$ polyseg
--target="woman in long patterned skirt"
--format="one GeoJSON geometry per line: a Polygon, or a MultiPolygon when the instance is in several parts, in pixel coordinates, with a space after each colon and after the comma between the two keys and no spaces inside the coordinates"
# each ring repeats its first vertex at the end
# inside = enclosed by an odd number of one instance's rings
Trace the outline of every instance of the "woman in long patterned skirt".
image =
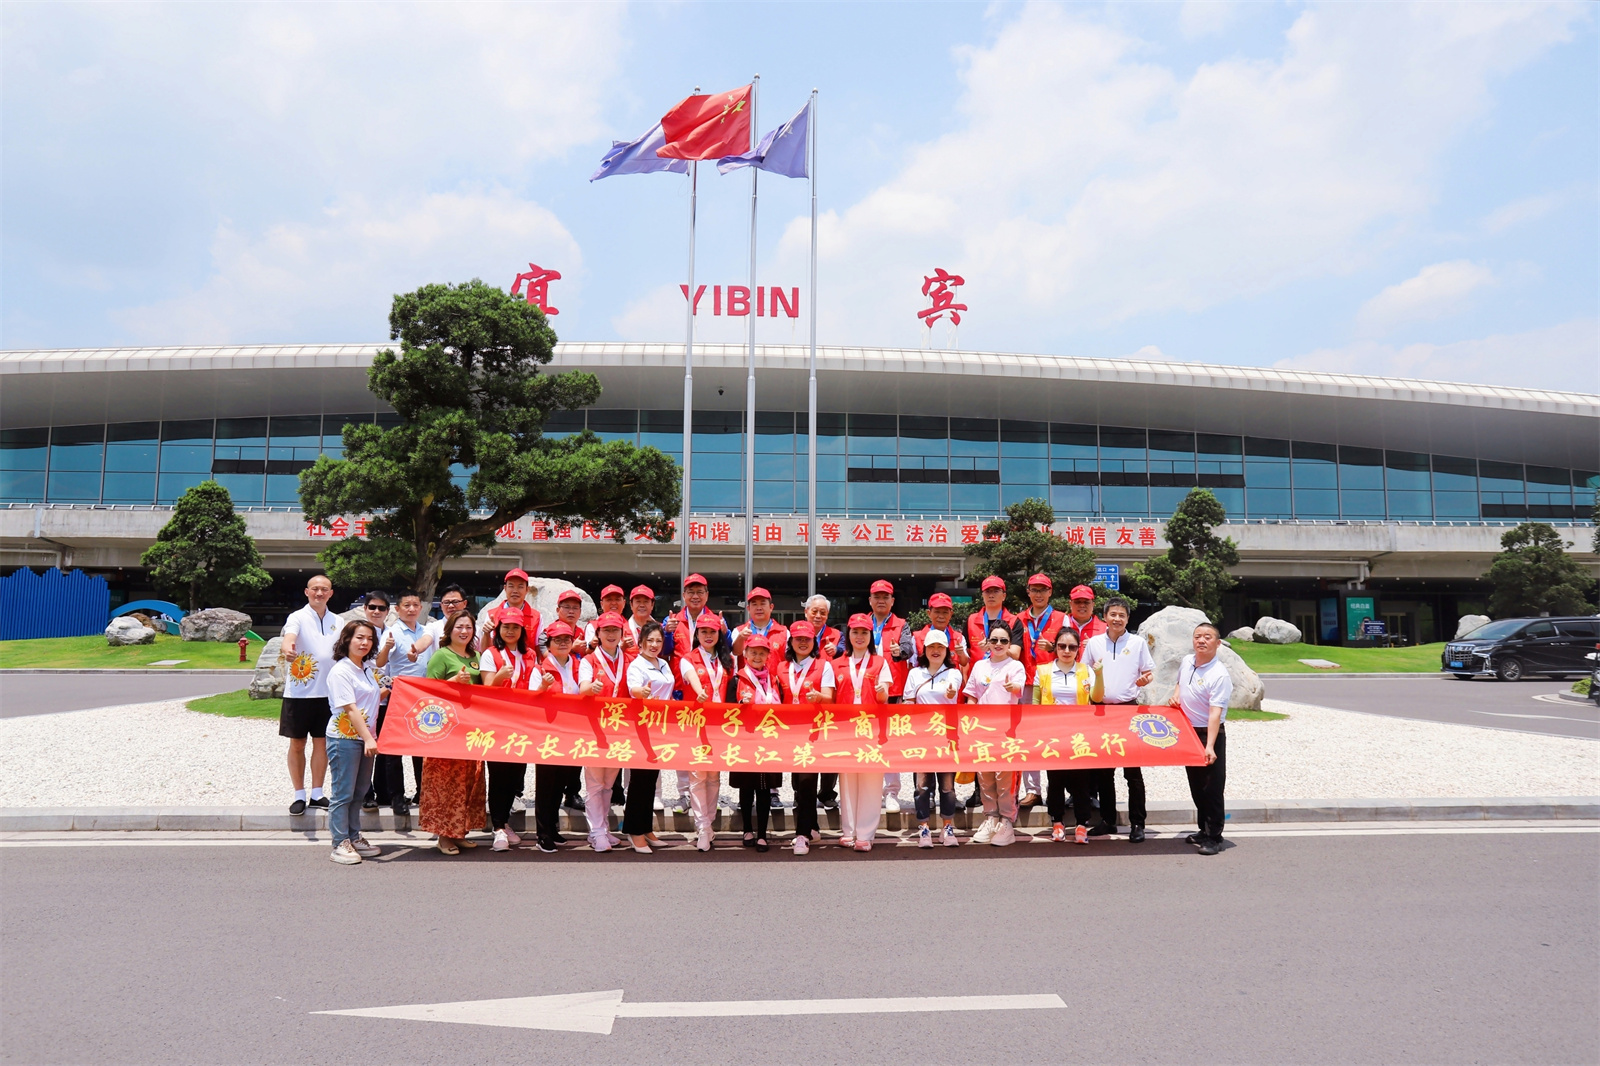
{"type": "MultiPolygon", "coordinates": [[[[438,836],[438,848],[443,854],[456,855],[461,847],[474,848],[476,843],[466,838],[466,834],[483,826],[485,807],[484,763],[468,760],[424,757],[423,776],[428,785],[422,791],[418,827],[438,836]]],[[[430,658],[427,673],[429,679],[471,684],[477,683],[477,672],[473,665],[476,622],[471,610],[463,610],[452,617],[447,642],[430,658]]]]}

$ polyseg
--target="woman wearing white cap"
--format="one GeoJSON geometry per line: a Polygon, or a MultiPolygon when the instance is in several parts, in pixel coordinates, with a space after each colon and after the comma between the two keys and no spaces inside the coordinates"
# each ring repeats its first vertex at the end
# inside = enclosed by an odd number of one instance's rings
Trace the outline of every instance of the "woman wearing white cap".
{"type": "MultiPolygon", "coordinates": [[[[837,689],[836,702],[842,705],[876,706],[887,703],[893,679],[892,671],[885,657],[875,653],[875,626],[873,617],[866,614],[855,614],[849,620],[846,631],[851,650],[833,663],[837,689]]],[[[846,772],[840,774],[841,845],[862,852],[869,852],[882,816],[881,799],[885,774],[846,772]]]]}
{"type": "MultiPolygon", "coordinates": [[[[1019,703],[1025,680],[1025,669],[1022,663],[1011,657],[1011,629],[996,625],[988,636],[988,657],[974,661],[963,693],[980,705],[1006,705],[1019,703]]],[[[1020,774],[1014,771],[977,772],[978,786],[986,818],[973,837],[973,842],[1005,846],[1015,843],[1015,823],[1017,816],[1017,790],[1020,774]]]]}
{"type": "MultiPolygon", "coordinates": [[[[722,659],[720,645],[724,624],[721,616],[704,610],[697,618],[695,626],[696,647],[679,661],[679,678],[685,698],[708,702],[726,701],[728,666],[722,659]]],[[[690,771],[690,804],[697,831],[696,849],[708,853],[714,847],[715,823],[719,807],[721,772],[690,771]]]]}
{"type": "MultiPolygon", "coordinates": [[[[915,667],[908,674],[905,690],[905,701],[918,704],[955,704],[962,687],[962,671],[950,663],[948,635],[941,629],[929,629],[922,639],[923,649],[915,667]]],[[[915,807],[918,824],[918,847],[933,848],[935,835],[928,824],[932,813],[934,787],[938,788],[940,813],[945,821],[937,836],[944,846],[958,846],[953,818],[960,807],[954,793],[954,772],[916,773],[915,807]]]]}

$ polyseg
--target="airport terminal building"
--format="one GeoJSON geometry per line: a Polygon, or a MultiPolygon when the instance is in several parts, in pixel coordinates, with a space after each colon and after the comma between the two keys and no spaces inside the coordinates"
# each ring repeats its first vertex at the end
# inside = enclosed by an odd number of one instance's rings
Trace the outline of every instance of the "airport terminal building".
{"type": "MultiPolygon", "coordinates": [[[[1343,642],[1359,615],[1371,615],[1414,642],[1449,638],[1458,615],[1480,611],[1488,593],[1480,578],[1508,526],[1530,518],[1555,524],[1589,565],[1594,494],[1600,485],[1600,396],[1255,368],[981,352],[819,347],[818,588],[845,608],[862,603],[872,577],[896,581],[899,611],[915,610],[934,589],[966,590],[963,545],[1008,503],[1034,496],[1051,500],[1060,532],[1093,548],[1103,564],[1132,564],[1164,548],[1164,521],[1192,485],[1210,488],[1225,505],[1242,558],[1226,624],[1247,624],[1265,612],[1290,619],[1320,643],[1343,642]]],[[[229,489],[278,581],[252,613],[268,628],[300,602],[301,580],[328,539],[360,533],[358,514],[324,528],[306,524],[297,507],[297,475],[323,453],[337,455],[345,423],[391,417],[366,388],[366,369],[381,344],[10,351],[0,353],[0,568],[73,566],[108,577],[115,604],[150,592],[138,562],[184,489],[212,476],[229,489]]],[[[757,347],[756,569],[785,614],[798,609],[806,584],[808,350],[803,345],[757,347]]],[[[741,593],[745,528],[742,483],[746,347],[696,346],[691,563],[712,580],[713,606],[735,606],[741,593]]],[[[551,421],[550,433],[590,430],[682,456],[682,344],[563,343],[550,369],[593,371],[605,389],[599,406],[551,421]]],[[[558,532],[527,518],[504,530],[492,551],[452,561],[448,577],[488,596],[510,565],[574,581],[594,594],[603,583],[651,583],[668,603],[678,580],[678,546],[639,542],[620,545],[590,528],[558,532]]]]}

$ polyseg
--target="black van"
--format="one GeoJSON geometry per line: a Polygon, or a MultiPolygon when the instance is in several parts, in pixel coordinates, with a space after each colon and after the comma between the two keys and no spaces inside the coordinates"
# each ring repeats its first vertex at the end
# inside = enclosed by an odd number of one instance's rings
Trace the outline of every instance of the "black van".
{"type": "Polygon", "coordinates": [[[1555,678],[1580,677],[1590,672],[1591,662],[1587,657],[1600,641],[1600,616],[1500,619],[1485,624],[1464,637],[1447,643],[1441,658],[1441,670],[1463,680],[1492,675],[1503,681],[1516,681],[1530,675],[1544,675],[1555,678]]]}

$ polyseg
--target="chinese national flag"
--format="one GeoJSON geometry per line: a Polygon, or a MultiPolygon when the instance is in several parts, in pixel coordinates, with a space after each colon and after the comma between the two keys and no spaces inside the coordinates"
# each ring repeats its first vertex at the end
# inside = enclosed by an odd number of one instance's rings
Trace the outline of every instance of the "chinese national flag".
{"type": "Polygon", "coordinates": [[[685,98],[662,118],[662,125],[667,144],[657,150],[658,157],[691,160],[708,160],[748,152],[751,142],[750,98],[752,86],[748,86],[715,95],[696,95],[685,98]]]}

